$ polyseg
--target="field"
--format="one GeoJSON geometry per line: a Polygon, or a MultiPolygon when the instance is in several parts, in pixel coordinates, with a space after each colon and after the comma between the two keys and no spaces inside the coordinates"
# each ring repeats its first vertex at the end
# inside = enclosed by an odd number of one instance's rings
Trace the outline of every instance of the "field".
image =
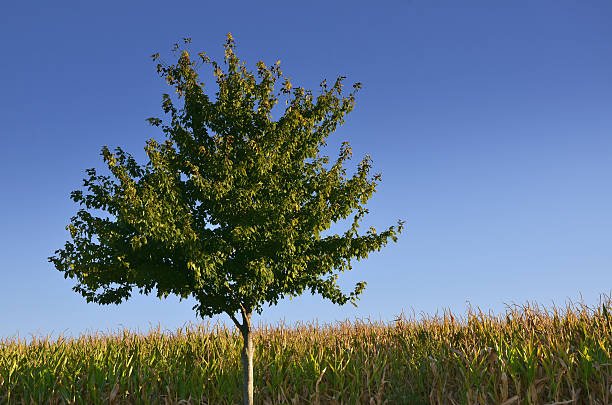
{"type": "MultiPolygon", "coordinates": [[[[402,316],[392,324],[360,321],[321,326],[310,325],[263,327],[255,331],[255,402],[259,404],[497,404],[608,404],[612,403],[610,296],[592,310],[580,303],[580,307],[568,304],[564,312],[554,307],[549,313],[531,305],[509,307],[505,317],[486,316],[469,308],[466,320],[458,319],[449,313],[416,321],[402,316]]],[[[240,337],[235,330],[205,324],[188,326],[170,334],[155,330],[143,335],[126,331],[105,335],[87,335],[70,339],[37,338],[28,343],[14,339],[0,341],[0,404],[238,404],[241,400],[240,337]]]]}

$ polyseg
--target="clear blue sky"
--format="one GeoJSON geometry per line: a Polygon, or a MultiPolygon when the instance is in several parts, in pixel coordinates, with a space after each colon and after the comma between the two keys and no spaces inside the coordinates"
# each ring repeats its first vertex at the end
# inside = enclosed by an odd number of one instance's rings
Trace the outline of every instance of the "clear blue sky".
{"type": "Polygon", "coordinates": [[[269,65],[280,59],[282,69],[295,85],[317,90],[320,81],[342,75],[365,84],[345,125],[330,137],[326,152],[334,157],[342,140],[351,142],[356,161],[368,153],[383,176],[378,191],[367,206],[372,210],[362,229],[372,226],[382,229],[403,218],[407,225],[397,244],[391,244],[339,278],[346,290],[361,279],[369,283],[358,308],[338,306],[309,295],[268,308],[253,321],[270,323],[318,320],[322,322],[360,318],[389,321],[403,311],[417,319],[447,310],[464,317],[469,304],[502,315],[508,305],[531,302],[564,308],[569,300],[595,306],[612,288],[612,4],[608,1],[419,1],[388,2],[316,1],[219,2],[201,1],[8,2],[0,13],[2,48],[0,108],[2,157],[0,163],[0,337],[115,330],[121,327],[145,331],[153,324],[172,330],[189,321],[197,322],[191,301],[138,296],[119,306],[88,304],[46,259],[69,238],[65,227],[78,208],[69,198],[70,191],[80,187],[86,168],[102,166],[99,148],[120,146],[142,160],[145,140],[163,135],[144,121],[150,116],[162,117],[161,94],[170,90],[158,75],[149,56],[157,51],[169,62],[172,44],[191,36],[193,48],[221,61],[226,33],[234,34],[238,55],[252,70],[259,59],[269,65]]]}

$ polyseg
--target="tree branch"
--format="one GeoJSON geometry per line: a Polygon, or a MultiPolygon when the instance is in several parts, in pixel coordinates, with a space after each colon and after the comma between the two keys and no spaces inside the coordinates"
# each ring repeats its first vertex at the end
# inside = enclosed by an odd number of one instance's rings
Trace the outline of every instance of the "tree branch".
{"type": "Polygon", "coordinates": [[[234,315],[228,312],[227,313],[232,320],[235,324],[239,330],[242,330],[242,326],[238,321],[234,315]]]}
{"type": "Polygon", "coordinates": [[[234,293],[227,282],[226,281],[225,285],[230,293],[234,299],[239,304],[241,311],[243,315],[246,313],[245,309],[242,303],[234,293]]]}

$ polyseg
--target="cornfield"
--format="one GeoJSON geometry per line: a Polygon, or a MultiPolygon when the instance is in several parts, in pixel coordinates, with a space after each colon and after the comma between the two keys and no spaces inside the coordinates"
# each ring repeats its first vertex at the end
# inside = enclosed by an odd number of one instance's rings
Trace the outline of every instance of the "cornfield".
{"type": "MultiPolygon", "coordinates": [[[[260,326],[254,333],[255,402],[259,404],[450,404],[558,404],[612,404],[610,296],[603,302],[592,311],[581,302],[580,308],[567,305],[565,313],[541,311],[537,305],[515,306],[499,318],[469,311],[465,322],[444,311],[443,317],[425,318],[417,322],[402,315],[393,323],[357,321],[332,325],[260,326]]],[[[241,402],[240,336],[236,330],[209,324],[184,326],[173,333],[163,333],[158,327],[145,334],[123,331],[102,335],[83,335],[77,338],[34,338],[28,343],[19,339],[0,340],[0,404],[237,404],[241,402]]]]}

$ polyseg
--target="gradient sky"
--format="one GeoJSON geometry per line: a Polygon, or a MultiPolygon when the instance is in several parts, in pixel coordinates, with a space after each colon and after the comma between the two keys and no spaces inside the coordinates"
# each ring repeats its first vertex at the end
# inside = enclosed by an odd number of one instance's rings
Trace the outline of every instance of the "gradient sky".
{"type": "MultiPolygon", "coordinates": [[[[325,152],[335,158],[342,140],[352,143],[355,163],[370,153],[375,171],[383,174],[378,190],[367,206],[371,212],[360,229],[388,227],[401,218],[407,222],[401,237],[338,279],[347,291],[360,279],[369,282],[358,308],[336,306],[311,294],[267,308],[253,322],[296,324],[317,319],[321,323],[360,318],[390,321],[402,312],[417,319],[447,310],[464,317],[470,305],[487,313],[504,314],[508,306],[535,302],[549,309],[582,300],[591,308],[612,290],[612,11],[610,1],[401,1],[395,2],[315,1],[282,1],[256,2],[187,1],[13,2],[4,4],[0,13],[2,50],[0,107],[2,156],[0,166],[0,337],[69,334],[125,328],[144,331],[155,325],[172,331],[190,321],[197,322],[192,301],[137,296],[117,307],[88,304],[46,259],[69,238],[65,227],[78,208],[69,198],[69,192],[80,187],[87,168],[102,167],[101,146],[120,146],[143,162],[145,140],[163,137],[160,130],[145,123],[147,117],[162,117],[161,94],[172,91],[157,74],[149,56],[156,52],[171,62],[171,46],[185,37],[192,37],[191,49],[221,61],[226,33],[233,33],[238,55],[252,71],[259,59],[269,65],[281,59],[281,68],[294,84],[318,91],[319,82],[343,75],[364,85],[344,126],[330,136],[325,152]]],[[[202,78],[210,81],[211,71],[201,70],[202,78]]],[[[232,324],[226,316],[219,316],[221,323],[232,324]]]]}

